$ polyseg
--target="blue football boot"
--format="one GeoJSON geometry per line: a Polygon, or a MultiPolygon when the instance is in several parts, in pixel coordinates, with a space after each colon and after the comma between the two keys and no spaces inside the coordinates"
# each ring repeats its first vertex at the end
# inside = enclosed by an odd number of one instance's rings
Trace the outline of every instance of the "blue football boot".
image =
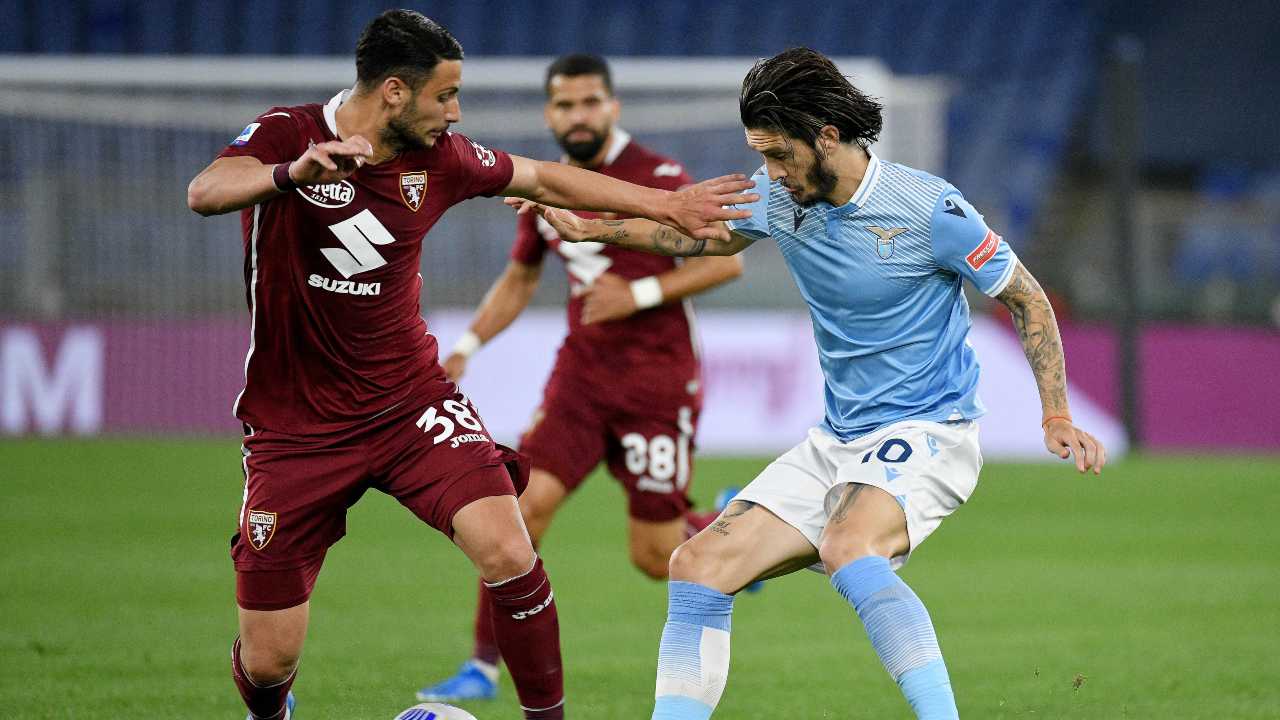
{"type": "Polygon", "coordinates": [[[497,668],[493,666],[484,667],[479,660],[470,659],[463,663],[455,675],[437,684],[424,687],[415,694],[420,702],[438,702],[449,703],[479,700],[490,700],[495,698],[497,689],[497,668]]]}

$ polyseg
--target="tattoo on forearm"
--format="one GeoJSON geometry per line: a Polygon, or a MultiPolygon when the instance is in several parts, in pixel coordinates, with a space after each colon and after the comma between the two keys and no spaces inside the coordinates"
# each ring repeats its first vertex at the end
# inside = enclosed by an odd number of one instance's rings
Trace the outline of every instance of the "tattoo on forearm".
{"type": "Polygon", "coordinates": [[[655,252],[673,256],[694,256],[701,255],[706,246],[706,240],[690,238],[667,226],[660,226],[651,233],[652,247],[655,252]]]}
{"type": "Polygon", "coordinates": [[[1011,311],[1014,326],[1020,338],[1025,354],[1036,380],[1045,410],[1067,411],[1067,401],[1064,353],[1053,309],[1041,287],[1032,275],[1019,263],[1009,284],[997,298],[1011,311]]]}

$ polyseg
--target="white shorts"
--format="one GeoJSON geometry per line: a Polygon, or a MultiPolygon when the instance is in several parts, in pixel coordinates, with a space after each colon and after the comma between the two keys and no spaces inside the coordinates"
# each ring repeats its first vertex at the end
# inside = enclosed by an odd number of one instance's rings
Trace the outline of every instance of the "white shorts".
{"type": "Polygon", "coordinates": [[[852,482],[877,487],[895,497],[905,512],[910,546],[908,553],[891,559],[894,570],[905,564],[911,553],[937,528],[941,521],[967,500],[975,490],[982,462],[976,421],[942,423],[910,420],[892,424],[846,444],[819,428],[811,428],[808,438],[769,465],[733,499],[758,503],[801,532],[816,549],[839,494],[837,490],[852,482]]]}

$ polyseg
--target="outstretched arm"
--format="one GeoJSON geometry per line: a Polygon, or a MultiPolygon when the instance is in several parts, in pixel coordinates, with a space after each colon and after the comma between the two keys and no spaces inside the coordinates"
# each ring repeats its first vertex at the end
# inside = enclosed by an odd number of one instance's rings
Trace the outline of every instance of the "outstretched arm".
{"type": "Polygon", "coordinates": [[[513,176],[504,193],[554,207],[609,212],[650,219],[672,226],[691,237],[702,239],[727,238],[728,232],[721,222],[750,217],[751,212],[726,206],[753,203],[759,196],[743,193],[755,185],[743,175],[726,175],[673,192],[637,185],[558,162],[543,162],[512,155],[513,176]]]}
{"type": "Polygon", "coordinates": [[[508,327],[526,308],[539,284],[541,271],[541,264],[527,264],[512,260],[487,293],[478,308],[467,332],[455,345],[443,363],[446,374],[453,381],[459,380],[465,372],[468,359],[479,348],[508,327]]]}
{"type": "Polygon", "coordinates": [[[733,280],[742,274],[743,265],[740,256],[724,257],[694,257],[666,272],[629,281],[615,274],[606,272],[596,279],[583,295],[582,322],[588,324],[624,319],[639,311],[677,301],[733,280]]]}
{"type": "Polygon", "coordinates": [[[562,240],[569,242],[597,242],[653,254],[682,257],[709,255],[725,256],[738,254],[752,244],[754,239],[736,231],[731,231],[722,223],[717,223],[724,233],[724,239],[695,239],[671,227],[643,218],[619,220],[585,219],[567,211],[509,198],[508,204],[518,208],[519,213],[536,212],[554,228],[562,240]]]}
{"type": "Polygon", "coordinates": [[[1091,468],[1098,475],[1106,461],[1105,448],[1093,436],[1073,424],[1068,403],[1064,352],[1053,308],[1038,282],[1019,261],[1006,287],[996,298],[1010,310],[1027,359],[1035,378],[1041,400],[1045,444],[1049,451],[1064,459],[1074,453],[1076,467],[1081,473],[1091,468]]]}
{"type": "Polygon", "coordinates": [[[221,214],[248,207],[299,186],[333,183],[349,177],[371,156],[372,146],[360,136],[353,136],[344,141],[330,141],[311,146],[300,157],[287,163],[265,164],[251,155],[217,158],[190,182],[187,194],[188,208],[204,216],[221,214]]]}

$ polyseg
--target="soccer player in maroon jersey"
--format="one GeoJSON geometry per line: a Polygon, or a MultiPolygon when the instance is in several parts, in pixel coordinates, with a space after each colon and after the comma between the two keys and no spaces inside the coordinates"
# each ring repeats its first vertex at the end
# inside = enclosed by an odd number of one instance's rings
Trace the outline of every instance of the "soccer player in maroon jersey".
{"type": "Polygon", "coordinates": [[[272,108],[252,122],[188,187],[188,205],[203,216],[241,210],[246,252],[245,275],[252,321],[245,388],[234,408],[245,429],[243,461],[246,483],[239,527],[230,548],[236,570],[240,633],[232,648],[232,674],[252,718],[288,718],[293,704],[290,691],[307,626],[310,594],[328,548],[345,534],[345,512],[370,486],[392,495],[423,521],[450,537],[472,561],[485,582],[498,644],[510,668],[526,718],[563,718],[564,710],[557,618],[551,587],[522,521],[514,494],[526,482],[527,464],[518,454],[493,443],[476,411],[438,364],[436,345],[419,314],[419,262],[423,237],[448,208],[470,197],[507,194],[550,203],[652,218],[710,238],[721,234],[714,221],[750,214],[723,208],[745,200],[746,178],[727,175],[675,193],[638,186],[559,163],[538,162],[489,149],[448,129],[460,119],[461,46],[445,29],[416,12],[391,9],[366,26],[356,48],[357,84],[325,104],[272,108]]]}
{"type": "MultiPolygon", "coordinates": [[[[672,258],[591,243],[565,244],[534,212],[520,215],[510,263],[483,301],[469,329],[444,362],[445,372],[455,381],[464,374],[470,354],[510,325],[525,308],[537,287],[547,250],[560,254],[570,278],[569,329],[531,427],[521,440],[520,449],[531,461],[530,483],[518,503],[535,544],[544,535],[560,505],[602,459],[628,493],[630,553],[634,565],[652,579],[667,578],[669,556],[682,542],[714,520],[715,513],[693,513],[687,492],[692,472],[693,438],[702,401],[701,374],[688,297],[738,277],[743,269],[738,256],[697,258],[681,263],[672,258]]],[[[553,62],[547,70],[545,119],[570,164],[642,185],[673,190],[692,183],[680,164],[637,144],[617,123],[620,110],[606,61],[593,55],[568,55],[553,62]]],[[[488,593],[481,587],[476,619],[474,653],[455,676],[418,692],[419,700],[448,702],[491,698],[495,695],[500,650],[495,640],[488,593]]]]}

